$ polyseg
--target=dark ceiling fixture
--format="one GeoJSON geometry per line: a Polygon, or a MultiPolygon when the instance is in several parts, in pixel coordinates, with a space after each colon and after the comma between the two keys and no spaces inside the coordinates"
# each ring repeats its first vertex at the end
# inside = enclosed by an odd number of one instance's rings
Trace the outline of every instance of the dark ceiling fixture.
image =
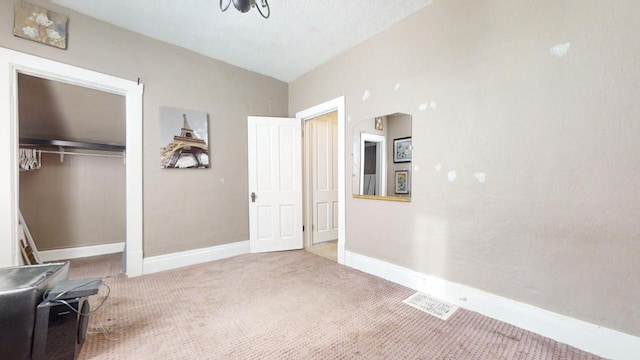
{"type": "Polygon", "coordinates": [[[235,8],[240,12],[245,13],[249,11],[253,7],[257,8],[261,16],[266,19],[270,17],[270,8],[267,0],[261,0],[261,6],[256,5],[256,0],[220,0],[220,8],[223,12],[227,10],[232,2],[235,8]]]}

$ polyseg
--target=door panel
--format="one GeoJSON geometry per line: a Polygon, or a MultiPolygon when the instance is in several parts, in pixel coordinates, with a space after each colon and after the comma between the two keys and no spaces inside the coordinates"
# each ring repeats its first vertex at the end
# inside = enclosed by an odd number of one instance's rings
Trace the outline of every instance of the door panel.
{"type": "Polygon", "coordinates": [[[300,122],[296,119],[280,118],[248,117],[248,152],[249,194],[255,193],[255,196],[249,196],[250,233],[250,249],[251,253],[297,249],[303,248],[302,235],[301,127],[300,122]]]}
{"type": "Polygon", "coordinates": [[[327,221],[330,217],[330,213],[328,208],[328,204],[324,202],[316,204],[316,215],[317,213],[316,219],[317,221],[315,225],[318,232],[323,232],[329,230],[329,222],[327,221]]]}
{"type": "Polygon", "coordinates": [[[296,234],[295,221],[295,213],[296,207],[289,205],[281,205],[280,210],[280,234],[283,239],[290,239],[294,238],[296,234]]]}
{"type": "Polygon", "coordinates": [[[258,227],[257,232],[257,238],[260,240],[268,240],[272,238],[273,234],[271,224],[273,223],[272,208],[273,206],[269,205],[267,206],[257,206],[258,227]]]}

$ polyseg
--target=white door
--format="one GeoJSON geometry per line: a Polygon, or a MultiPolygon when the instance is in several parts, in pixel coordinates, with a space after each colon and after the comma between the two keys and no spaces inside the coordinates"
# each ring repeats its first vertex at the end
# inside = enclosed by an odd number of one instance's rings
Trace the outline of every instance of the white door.
{"type": "Polygon", "coordinates": [[[299,119],[260,117],[248,117],[248,159],[250,238],[250,253],[299,249],[303,249],[302,224],[302,184],[301,145],[301,125],[299,119]]]}
{"type": "Polygon", "coordinates": [[[312,202],[313,210],[312,243],[315,244],[338,239],[338,196],[337,151],[337,119],[333,116],[315,119],[310,122],[312,142],[311,158],[312,168],[312,202]]]}

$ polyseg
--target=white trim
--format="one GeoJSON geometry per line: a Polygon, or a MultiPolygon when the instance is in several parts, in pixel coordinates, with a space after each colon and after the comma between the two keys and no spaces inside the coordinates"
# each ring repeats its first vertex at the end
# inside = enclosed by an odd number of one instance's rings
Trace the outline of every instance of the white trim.
{"type": "Polygon", "coordinates": [[[640,351],[640,338],[617,331],[572,318],[456,283],[421,273],[366,256],[347,251],[346,256],[346,265],[365,272],[431,295],[440,299],[481,314],[513,325],[606,358],[620,360],[636,360],[640,351]]]}
{"type": "Polygon", "coordinates": [[[17,160],[18,124],[17,84],[18,72],[43,78],[120,95],[126,96],[126,141],[127,155],[126,164],[127,222],[126,237],[127,265],[126,272],[128,276],[142,275],[143,212],[142,207],[142,103],[143,85],[135,82],[26,54],[0,47],[0,118],[11,121],[0,121],[0,164],[6,167],[0,176],[0,198],[10,200],[0,202],[0,266],[17,265],[20,261],[20,253],[17,249],[18,219],[18,188],[19,184],[17,160]]]}
{"type": "Polygon", "coordinates": [[[148,274],[163,271],[169,270],[191,265],[227,258],[249,253],[249,240],[205,248],[174,253],[170,254],[144,258],[144,274],[148,274]]]}
{"type": "Polygon", "coordinates": [[[306,225],[306,229],[311,231],[303,231],[303,244],[305,249],[312,246],[313,234],[313,226],[308,224],[313,224],[313,210],[312,206],[313,196],[313,189],[311,177],[312,175],[312,159],[311,155],[313,130],[310,122],[311,118],[306,119],[301,119],[302,124],[303,144],[303,153],[304,153],[302,170],[303,188],[303,229],[306,225]]]}
{"type": "Polygon", "coordinates": [[[126,274],[130,277],[138,276],[143,274],[143,105],[142,101],[143,85],[130,82],[126,100],[126,214],[127,218],[126,241],[126,274]]]}
{"type": "Polygon", "coordinates": [[[346,126],[345,103],[345,97],[341,96],[310,108],[297,112],[296,117],[302,122],[310,118],[314,118],[337,110],[338,130],[338,233],[337,256],[337,261],[340,265],[345,263],[345,255],[346,251],[345,238],[346,234],[345,230],[346,224],[346,205],[345,154],[345,130],[346,126]]]}
{"type": "Polygon", "coordinates": [[[124,252],[125,242],[116,243],[95,245],[56,249],[39,251],[39,254],[43,262],[80,258],[117,253],[124,252]]]}

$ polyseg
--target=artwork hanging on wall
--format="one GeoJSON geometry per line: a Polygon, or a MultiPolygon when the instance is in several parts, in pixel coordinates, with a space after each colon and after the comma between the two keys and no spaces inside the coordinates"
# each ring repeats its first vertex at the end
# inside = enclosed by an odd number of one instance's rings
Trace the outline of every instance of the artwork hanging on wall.
{"type": "Polygon", "coordinates": [[[412,141],[411,137],[404,138],[394,139],[393,148],[393,162],[396,163],[407,162],[411,162],[412,156],[412,141]]]}
{"type": "Polygon", "coordinates": [[[14,6],[14,35],[20,37],[63,49],[67,49],[67,31],[68,17],[59,14],[27,3],[21,3],[14,6]]]}
{"type": "Polygon", "coordinates": [[[208,118],[207,113],[203,112],[165,107],[160,107],[160,122],[161,168],[209,168],[208,127],[208,118]]]}
{"type": "Polygon", "coordinates": [[[409,174],[409,170],[398,170],[396,171],[395,172],[395,193],[398,194],[408,194],[409,192],[408,184],[409,184],[408,178],[409,174]]]}
{"type": "Polygon", "coordinates": [[[382,117],[376,117],[374,121],[375,130],[382,131],[383,129],[383,121],[382,117]]]}

